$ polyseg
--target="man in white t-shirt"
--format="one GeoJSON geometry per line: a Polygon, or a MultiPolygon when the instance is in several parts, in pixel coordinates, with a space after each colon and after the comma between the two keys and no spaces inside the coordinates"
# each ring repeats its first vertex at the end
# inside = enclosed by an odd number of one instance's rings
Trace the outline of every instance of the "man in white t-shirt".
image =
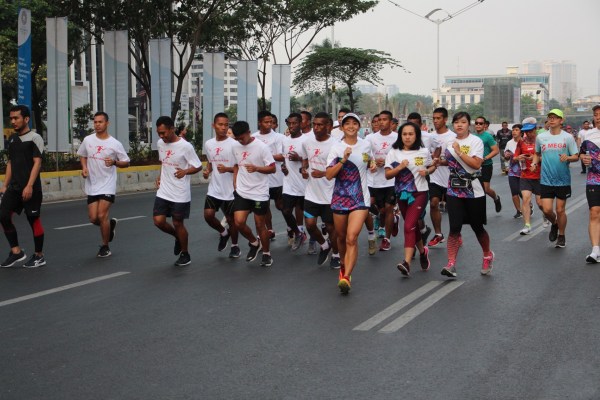
{"type": "Polygon", "coordinates": [[[192,144],[176,135],[173,119],[168,116],[160,116],[156,122],[157,133],[160,139],[157,144],[159,159],[161,163],[160,176],[156,179],[157,192],[153,209],[153,220],[156,227],[175,238],[174,255],[179,256],[174,266],[184,266],[191,264],[191,258],[188,249],[188,232],[184,224],[184,220],[189,218],[191,203],[190,175],[197,173],[203,168],[192,144]],[[167,217],[172,217],[172,224],[167,222],[167,217]]]}
{"type": "Polygon", "coordinates": [[[248,262],[254,261],[258,255],[258,251],[262,249],[262,254],[261,266],[269,267],[274,262],[270,253],[270,239],[266,223],[266,219],[269,208],[269,176],[275,173],[276,168],[275,161],[270,149],[254,135],[251,135],[248,123],[244,121],[237,121],[232,128],[237,145],[233,147],[235,164],[234,169],[234,222],[238,230],[249,242],[250,249],[246,258],[248,262]],[[253,212],[258,240],[246,222],[250,212],[253,212]]]}
{"type": "Polygon", "coordinates": [[[334,124],[334,128],[331,132],[331,137],[337,140],[342,140],[342,139],[344,135],[343,131],[341,129],[341,122],[344,116],[351,111],[349,108],[344,108],[339,109],[337,116],[337,125],[334,124]]]}
{"type": "Polygon", "coordinates": [[[129,158],[122,144],[108,133],[109,117],[105,112],[97,112],[93,119],[95,134],[86,136],[80,146],[77,153],[80,157],[82,169],[82,176],[85,180],[85,192],[87,196],[88,214],[91,223],[100,227],[102,243],[96,257],[104,258],[112,255],[108,243],[114,239],[117,218],[109,218],[109,209],[115,200],[117,181],[117,168],[125,168],[129,166],[129,158]]]}
{"type": "Polygon", "coordinates": [[[239,258],[241,253],[238,244],[238,233],[233,220],[233,175],[235,162],[233,156],[233,148],[236,144],[235,140],[227,136],[229,121],[227,114],[218,112],[213,119],[213,128],[215,132],[215,137],[207,141],[204,146],[204,152],[208,159],[207,168],[203,171],[203,175],[206,180],[212,174],[205,201],[204,210],[204,218],[208,225],[219,233],[218,251],[224,250],[230,237],[232,241],[229,258],[239,258]],[[216,213],[220,208],[223,213],[228,226],[227,230],[216,217],[216,213]]]}
{"type": "MultiPolygon", "coordinates": [[[[591,126],[589,121],[585,120],[582,125],[582,129],[578,132],[576,140],[577,146],[577,148],[580,148],[582,143],[585,139],[586,134],[591,131],[590,130],[591,126]]],[[[582,166],[581,174],[583,174],[587,173],[586,165],[581,160],[581,168],[582,166]]]]}

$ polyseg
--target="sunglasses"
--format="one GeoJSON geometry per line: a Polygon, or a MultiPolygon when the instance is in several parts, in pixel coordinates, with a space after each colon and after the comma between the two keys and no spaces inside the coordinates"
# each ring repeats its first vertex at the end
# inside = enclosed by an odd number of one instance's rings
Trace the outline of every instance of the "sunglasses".
{"type": "Polygon", "coordinates": [[[486,123],[482,122],[475,122],[475,125],[483,125],[486,123]]]}

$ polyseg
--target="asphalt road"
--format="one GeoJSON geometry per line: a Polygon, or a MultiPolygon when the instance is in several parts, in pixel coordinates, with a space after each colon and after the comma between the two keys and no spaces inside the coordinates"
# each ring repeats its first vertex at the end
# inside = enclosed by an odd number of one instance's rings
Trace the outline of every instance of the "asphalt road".
{"type": "MultiPolygon", "coordinates": [[[[368,257],[366,235],[362,235],[359,259],[349,296],[341,296],[337,288],[337,271],[316,265],[316,256],[306,255],[306,246],[296,253],[289,252],[282,216],[274,216],[278,238],[272,243],[273,267],[261,268],[258,259],[249,265],[244,258],[231,260],[216,250],[218,237],[201,218],[206,186],[193,187],[192,215],[188,223],[192,266],[174,268],[173,240],[153,227],[151,216],[154,193],[119,196],[111,214],[120,220],[110,259],[96,259],[100,232],[88,223],[84,200],[46,204],[43,210],[48,266],[35,270],[17,268],[0,270],[0,399],[509,399],[600,399],[600,284],[600,266],[584,264],[589,248],[584,178],[573,164],[573,198],[568,201],[567,248],[555,249],[547,239],[548,229],[524,238],[516,235],[523,221],[514,219],[506,177],[498,176],[498,164],[491,184],[502,197],[504,209],[496,215],[488,198],[488,227],[497,258],[491,277],[480,276],[481,250],[468,226],[463,229],[464,245],[458,256],[458,279],[451,283],[438,273],[446,261],[445,244],[431,251],[432,268],[427,272],[415,271],[410,279],[402,278],[395,266],[402,256],[402,237],[392,240],[392,251],[368,257]]],[[[21,240],[29,256],[32,246],[31,233],[23,217],[16,217],[21,240]]],[[[9,251],[5,240],[1,239],[0,254],[9,251]]],[[[541,226],[541,214],[534,215],[534,226],[541,226]]],[[[243,257],[248,245],[242,242],[243,257]]]]}

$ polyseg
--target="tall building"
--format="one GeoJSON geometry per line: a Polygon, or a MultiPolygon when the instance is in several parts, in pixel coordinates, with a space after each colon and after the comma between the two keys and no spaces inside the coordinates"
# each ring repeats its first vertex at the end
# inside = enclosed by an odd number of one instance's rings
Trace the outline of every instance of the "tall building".
{"type": "Polygon", "coordinates": [[[567,98],[574,99],[577,97],[577,67],[573,62],[565,60],[559,62],[552,60],[547,61],[530,61],[523,63],[523,73],[536,74],[541,72],[550,74],[549,90],[551,99],[555,99],[562,103],[566,102],[567,98]]]}

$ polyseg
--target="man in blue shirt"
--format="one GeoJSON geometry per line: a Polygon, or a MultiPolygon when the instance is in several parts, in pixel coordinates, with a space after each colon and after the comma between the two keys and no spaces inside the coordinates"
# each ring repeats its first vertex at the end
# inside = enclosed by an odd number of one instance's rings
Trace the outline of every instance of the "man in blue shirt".
{"type": "Polygon", "coordinates": [[[539,166],[540,156],[542,161],[540,187],[543,211],[546,217],[552,224],[549,236],[551,242],[556,242],[555,247],[562,248],[566,247],[565,232],[567,218],[565,210],[567,198],[571,196],[571,177],[568,163],[577,161],[579,157],[577,146],[573,136],[562,130],[564,115],[560,109],[554,109],[549,112],[548,117],[549,130],[538,135],[536,139],[536,153],[531,164],[532,171],[539,166]],[[555,211],[553,205],[555,197],[556,204],[555,211]]]}

